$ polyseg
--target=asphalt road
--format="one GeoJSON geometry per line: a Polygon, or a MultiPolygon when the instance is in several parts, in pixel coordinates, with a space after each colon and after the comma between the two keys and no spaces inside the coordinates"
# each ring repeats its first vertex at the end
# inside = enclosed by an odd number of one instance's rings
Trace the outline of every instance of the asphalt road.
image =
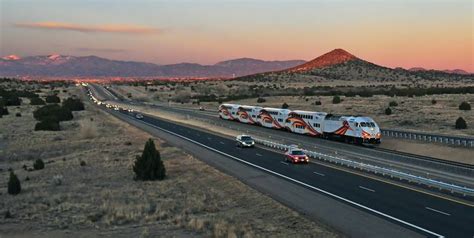
{"type": "MultiPolygon", "coordinates": [[[[228,159],[240,162],[252,169],[258,169],[268,174],[293,183],[311,192],[316,192],[374,216],[378,217],[399,225],[426,236],[469,237],[474,237],[474,208],[470,206],[389,184],[362,176],[317,164],[295,165],[284,163],[282,154],[262,148],[248,149],[240,149],[235,146],[235,142],[228,138],[145,115],[144,121],[139,123],[144,123],[211,151],[223,155],[228,159]]],[[[308,211],[318,205],[307,200],[308,211]]],[[[378,229],[368,224],[367,229],[378,229]]],[[[279,190],[287,190],[284,186],[279,190]]]]}

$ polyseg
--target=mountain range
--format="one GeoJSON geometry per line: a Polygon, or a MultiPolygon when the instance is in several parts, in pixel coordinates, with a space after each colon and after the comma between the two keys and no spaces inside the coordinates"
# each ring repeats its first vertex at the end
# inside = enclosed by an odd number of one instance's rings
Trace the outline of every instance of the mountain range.
{"type": "Polygon", "coordinates": [[[284,74],[306,74],[332,79],[352,80],[356,79],[379,79],[396,80],[409,76],[427,78],[432,78],[466,76],[470,77],[474,75],[462,70],[447,70],[443,71],[414,68],[409,69],[384,67],[361,59],[342,49],[336,49],[307,62],[303,60],[273,61],[266,61],[248,58],[243,58],[219,62],[213,65],[204,65],[192,63],[185,63],[162,65],[140,62],[111,60],[94,56],[68,56],[62,55],[34,56],[21,58],[13,54],[0,59],[0,77],[20,77],[24,76],[41,77],[146,77],[169,78],[228,78],[257,75],[263,75],[269,72],[273,75],[284,74]]]}
{"type": "Polygon", "coordinates": [[[126,61],[111,60],[94,56],[82,56],[84,57],[56,55],[23,57],[21,58],[15,55],[10,55],[0,59],[0,76],[34,76],[57,77],[211,77],[224,77],[228,78],[233,77],[271,71],[281,70],[305,63],[303,60],[273,61],[266,61],[248,58],[243,58],[219,62],[213,65],[203,65],[191,63],[184,63],[165,65],[159,65],[150,63],[126,61]]]}

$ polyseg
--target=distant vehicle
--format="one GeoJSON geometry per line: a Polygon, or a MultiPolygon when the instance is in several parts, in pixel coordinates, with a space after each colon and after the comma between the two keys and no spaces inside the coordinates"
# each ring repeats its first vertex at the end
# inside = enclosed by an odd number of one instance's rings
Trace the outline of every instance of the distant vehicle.
{"type": "Polygon", "coordinates": [[[237,146],[242,148],[249,147],[254,147],[255,143],[254,139],[251,136],[247,135],[238,135],[236,138],[237,143],[236,144],[237,146]]]}
{"type": "Polygon", "coordinates": [[[144,118],[142,114],[136,114],[135,117],[136,119],[140,119],[140,120],[144,118]]]}
{"type": "Polygon", "coordinates": [[[296,163],[309,163],[309,158],[301,149],[295,148],[290,148],[285,154],[285,159],[287,162],[296,163]]]}
{"type": "Polygon", "coordinates": [[[117,111],[121,110],[117,107],[114,107],[115,112],[116,111],[117,111]]]}
{"type": "Polygon", "coordinates": [[[199,111],[205,111],[204,107],[200,106],[199,109],[199,111]]]}

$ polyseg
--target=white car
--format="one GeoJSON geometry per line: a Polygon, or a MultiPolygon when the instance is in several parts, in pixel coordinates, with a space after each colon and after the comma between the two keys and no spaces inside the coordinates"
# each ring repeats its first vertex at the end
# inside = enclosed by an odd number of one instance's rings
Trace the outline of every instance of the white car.
{"type": "Polygon", "coordinates": [[[136,114],[135,117],[137,119],[141,119],[139,120],[143,119],[143,115],[141,114],[136,114]]]}
{"type": "Polygon", "coordinates": [[[251,136],[247,135],[238,135],[236,138],[237,143],[235,144],[239,147],[245,148],[246,147],[253,147],[255,146],[255,142],[253,138],[251,136]]]}

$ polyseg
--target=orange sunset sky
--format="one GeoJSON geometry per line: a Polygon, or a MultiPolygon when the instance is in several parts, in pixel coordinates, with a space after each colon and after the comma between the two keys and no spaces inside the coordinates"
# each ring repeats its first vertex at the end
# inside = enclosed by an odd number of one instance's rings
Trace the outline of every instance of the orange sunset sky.
{"type": "Polygon", "coordinates": [[[0,0],[1,19],[0,46],[0,56],[12,54],[23,56],[52,54],[83,55],[94,55],[112,59],[142,61],[163,64],[186,62],[213,64],[222,60],[244,57],[272,60],[302,59],[309,60],[335,48],[342,48],[363,59],[389,67],[422,67],[430,69],[463,69],[474,73],[473,30],[474,1],[468,0],[316,0],[312,1],[258,0],[253,1],[221,0],[183,1],[155,0],[0,0]]]}

